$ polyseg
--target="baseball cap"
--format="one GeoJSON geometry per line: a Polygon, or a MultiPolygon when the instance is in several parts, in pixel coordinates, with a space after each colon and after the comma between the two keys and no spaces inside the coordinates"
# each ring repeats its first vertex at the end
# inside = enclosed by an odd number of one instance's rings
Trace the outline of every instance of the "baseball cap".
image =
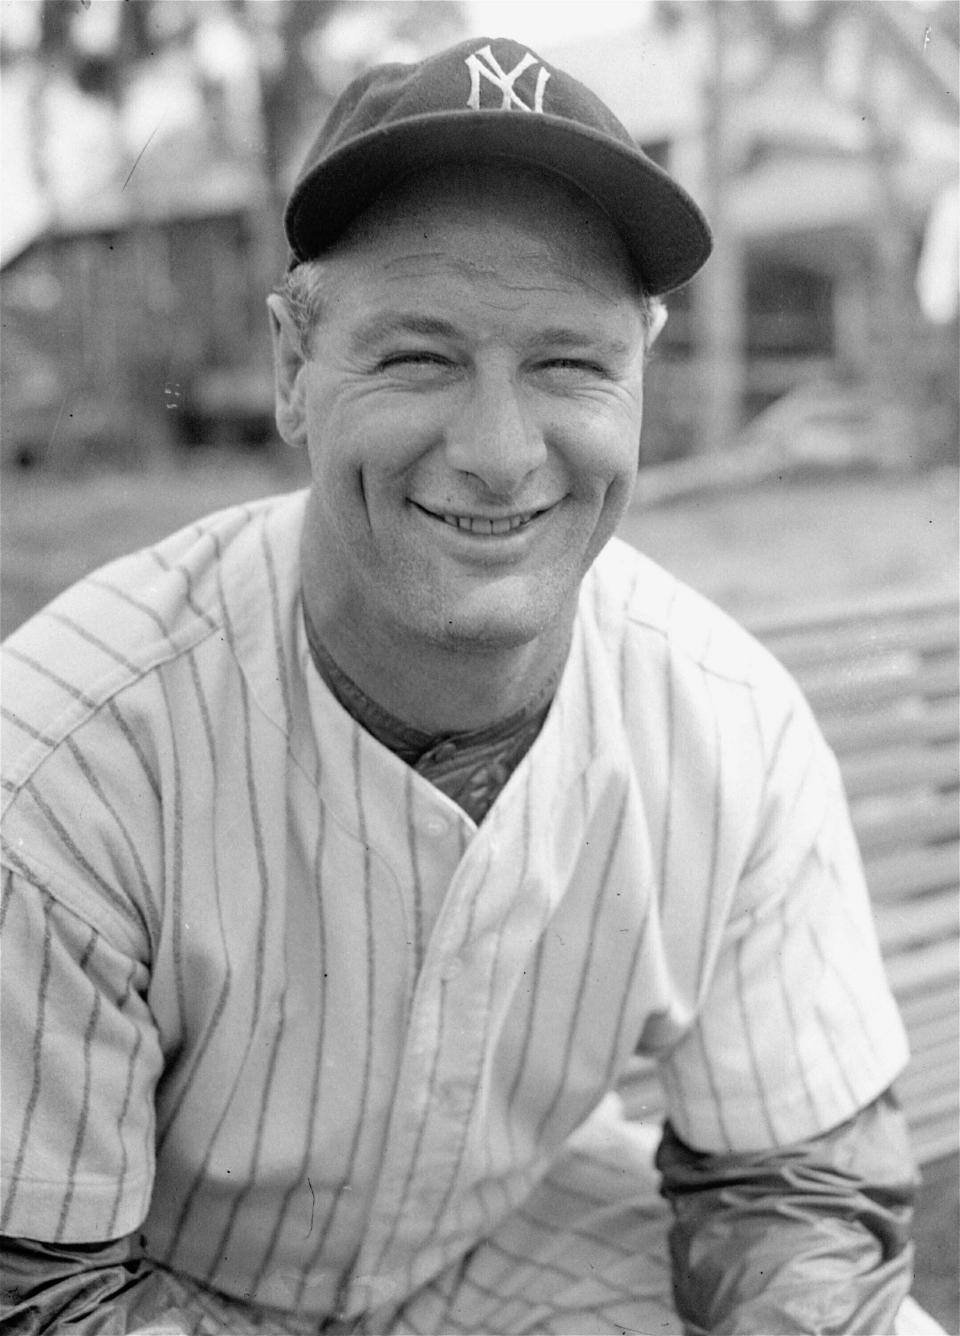
{"type": "Polygon", "coordinates": [[[557,174],[581,189],[603,209],[623,238],[641,284],[649,295],[662,295],[689,280],[707,259],[711,248],[711,233],[702,213],[687,192],[635,145],[628,131],[599,98],[579,82],[512,39],[479,37],[462,42],[417,63],[374,66],[350,83],[338,99],[311,146],[286,206],[284,223],[293,264],[318,257],[334,243],[351,221],[390,187],[409,174],[451,160],[503,159],[557,174]]]}

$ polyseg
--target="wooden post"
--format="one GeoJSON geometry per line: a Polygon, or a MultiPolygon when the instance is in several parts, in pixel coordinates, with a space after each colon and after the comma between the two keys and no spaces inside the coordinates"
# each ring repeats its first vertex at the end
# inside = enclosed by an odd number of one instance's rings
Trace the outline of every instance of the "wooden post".
{"type": "Polygon", "coordinates": [[[715,453],[729,446],[741,424],[744,387],[745,303],[742,244],[733,232],[725,206],[729,184],[730,158],[725,112],[725,7],[729,0],[709,0],[712,64],[706,92],[706,121],[703,136],[705,207],[714,230],[715,242],[713,256],[695,283],[696,336],[699,390],[699,427],[696,446],[698,453],[715,453]]]}

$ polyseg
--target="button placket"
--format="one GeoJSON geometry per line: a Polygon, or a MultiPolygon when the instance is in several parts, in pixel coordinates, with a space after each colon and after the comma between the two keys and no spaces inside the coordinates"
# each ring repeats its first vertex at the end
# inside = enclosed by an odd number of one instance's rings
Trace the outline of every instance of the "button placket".
{"type": "Polygon", "coordinates": [[[365,1242],[357,1274],[405,1263],[399,1260],[425,1243],[417,1232],[447,1198],[450,1177],[455,1173],[462,1153],[465,1115],[470,1112],[486,1027],[483,1002],[487,994],[489,961],[474,961],[471,951],[474,898],[483,890],[476,864],[455,874],[433,935],[416,992],[394,1098],[394,1107],[379,1184],[371,1208],[371,1218],[379,1219],[378,1229],[365,1242]],[[467,1023],[453,1027],[448,1023],[452,1015],[467,1023]]]}

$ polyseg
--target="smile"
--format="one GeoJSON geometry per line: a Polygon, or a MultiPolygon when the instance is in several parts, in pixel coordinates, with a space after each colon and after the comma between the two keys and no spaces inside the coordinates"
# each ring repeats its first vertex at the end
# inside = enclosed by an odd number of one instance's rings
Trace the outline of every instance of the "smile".
{"type": "Polygon", "coordinates": [[[444,515],[440,516],[446,524],[477,534],[492,534],[497,535],[511,532],[525,525],[532,518],[533,512],[529,512],[522,514],[508,517],[491,519],[479,517],[444,515]]]}
{"type": "Polygon", "coordinates": [[[504,517],[491,517],[463,515],[434,511],[418,505],[418,509],[449,526],[472,534],[498,536],[514,532],[529,524],[531,520],[544,512],[543,510],[531,510],[504,517]]]}

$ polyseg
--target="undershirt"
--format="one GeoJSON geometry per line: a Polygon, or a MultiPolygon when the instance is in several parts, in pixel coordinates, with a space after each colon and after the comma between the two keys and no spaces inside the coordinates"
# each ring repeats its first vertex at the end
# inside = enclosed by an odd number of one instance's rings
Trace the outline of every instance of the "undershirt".
{"type": "Polygon", "coordinates": [[[460,806],[478,826],[539,733],[552,703],[559,674],[554,674],[531,702],[506,718],[476,730],[448,730],[432,734],[405,723],[369,697],[337,664],[321,643],[304,605],[304,620],[311,657],[321,677],[343,708],[369,733],[460,806]]]}

